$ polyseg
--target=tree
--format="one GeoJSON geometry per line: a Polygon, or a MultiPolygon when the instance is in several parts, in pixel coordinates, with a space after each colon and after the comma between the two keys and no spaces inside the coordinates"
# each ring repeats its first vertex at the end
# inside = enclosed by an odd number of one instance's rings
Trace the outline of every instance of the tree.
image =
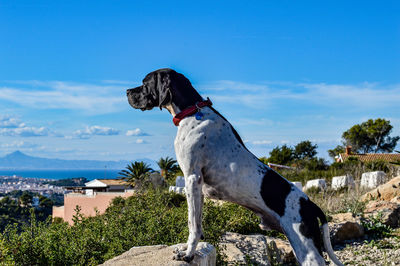
{"type": "Polygon", "coordinates": [[[294,149],[286,145],[281,146],[283,147],[276,146],[270,153],[269,162],[277,164],[281,164],[284,165],[290,163],[294,158],[294,149]]]}
{"type": "Polygon", "coordinates": [[[381,152],[392,152],[400,138],[399,136],[393,137],[389,136],[392,130],[393,126],[391,125],[389,120],[379,118],[375,120],[371,119],[367,121],[360,124],[356,124],[348,130],[344,132],[342,136],[344,144],[351,145],[353,150],[358,153],[381,152]]]}
{"type": "Polygon", "coordinates": [[[345,151],[345,147],[341,145],[337,145],[334,149],[328,150],[328,153],[330,157],[334,160],[335,160],[335,158],[338,154],[346,152],[345,151]]]}
{"type": "Polygon", "coordinates": [[[172,177],[179,169],[179,166],[177,165],[177,161],[167,156],[168,157],[162,158],[160,158],[160,159],[157,163],[160,168],[161,172],[162,173],[160,173],[163,178],[168,179],[172,177]]]}
{"type": "Polygon", "coordinates": [[[302,141],[297,144],[294,148],[294,157],[297,159],[301,160],[306,159],[310,159],[315,157],[317,153],[316,149],[318,148],[317,144],[313,145],[310,141],[306,140],[308,141],[302,141]]]}
{"type": "Polygon", "coordinates": [[[122,175],[118,177],[126,181],[133,186],[139,188],[141,188],[149,174],[149,173],[153,171],[153,170],[149,165],[142,161],[134,161],[136,162],[127,165],[126,169],[122,170],[117,174],[122,175]]]}
{"type": "Polygon", "coordinates": [[[19,198],[21,205],[26,206],[31,205],[33,202],[33,197],[29,192],[25,191],[24,191],[20,198],[19,198]]]}
{"type": "Polygon", "coordinates": [[[53,201],[48,198],[41,195],[39,195],[39,207],[44,208],[51,209],[54,203],[53,202],[53,201]]]}

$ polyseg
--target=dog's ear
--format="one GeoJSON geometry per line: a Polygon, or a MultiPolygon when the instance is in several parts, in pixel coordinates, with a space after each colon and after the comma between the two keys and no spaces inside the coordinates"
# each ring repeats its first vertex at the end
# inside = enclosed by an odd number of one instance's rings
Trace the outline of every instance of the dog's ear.
{"type": "Polygon", "coordinates": [[[159,107],[161,110],[163,105],[164,106],[172,101],[171,84],[171,77],[169,73],[158,73],[158,78],[157,82],[159,95],[159,107]]]}

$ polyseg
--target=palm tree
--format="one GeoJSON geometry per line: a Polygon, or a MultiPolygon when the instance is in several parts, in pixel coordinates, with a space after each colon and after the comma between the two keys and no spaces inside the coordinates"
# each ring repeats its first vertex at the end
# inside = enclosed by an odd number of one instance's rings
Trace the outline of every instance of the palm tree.
{"type": "Polygon", "coordinates": [[[126,181],[131,185],[140,189],[141,187],[145,182],[150,172],[154,171],[153,170],[148,164],[142,161],[134,161],[136,162],[127,165],[126,168],[118,173],[121,176],[117,177],[126,181]]]}
{"type": "Polygon", "coordinates": [[[167,156],[168,157],[162,158],[160,158],[160,159],[157,163],[160,169],[161,173],[160,173],[163,178],[167,179],[171,177],[178,171],[179,171],[179,167],[176,160],[167,156]]]}

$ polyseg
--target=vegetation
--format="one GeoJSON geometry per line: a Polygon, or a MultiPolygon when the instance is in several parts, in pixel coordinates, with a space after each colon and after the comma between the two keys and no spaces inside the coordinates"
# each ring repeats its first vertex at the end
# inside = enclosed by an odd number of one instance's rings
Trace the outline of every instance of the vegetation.
{"type": "Polygon", "coordinates": [[[391,125],[389,120],[379,118],[374,120],[370,119],[367,121],[353,126],[348,130],[344,132],[342,136],[344,144],[352,146],[353,150],[359,153],[367,153],[374,152],[372,153],[385,152],[392,152],[396,146],[398,141],[400,140],[400,136],[393,137],[389,136],[392,130],[393,126],[391,125]]]}
{"type": "Polygon", "coordinates": [[[288,145],[279,146],[275,147],[270,153],[269,159],[260,159],[265,160],[272,163],[284,165],[294,165],[299,164],[306,165],[307,162],[312,161],[314,163],[319,160],[316,158],[317,150],[316,150],[318,146],[316,144],[312,144],[310,141],[306,140],[307,141],[302,141],[293,147],[287,146],[288,145]]]}
{"type": "MultiPolygon", "coordinates": [[[[76,225],[70,226],[65,223],[37,222],[33,213],[31,223],[22,227],[21,233],[14,225],[9,225],[0,237],[0,264],[11,260],[17,265],[96,265],[124,252],[134,246],[164,244],[168,245],[185,242],[188,236],[187,215],[187,206],[185,196],[169,193],[165,191],[156,191],[151,189],[127,199],[116,198],[105,214],[88,218],[84,217],[78,212],[75,216],[76,225]]],[[[227,231],[236,232],[244,234],[253,233],[263,233],[258,226],[259,218],[249,211],[234,204],[217,204],[211,201],[205,201],[203,220],[205,240],[213,244],[219,249],[219,242],[221,235],[227,231]]]]}
{"type": "Polygon", "coordinates": [[[162,177],[166,180],[169,180],[175,177],[175,175],[180,169],[178,165],[176,160],[167,156],[168,157],[162,158],[160,158],[160,159],[157,163],[160,169],[160,173],[162,177]]]}
{"type": "Polygon", "coordinates": [[[272,163],[284,165],[286,165],[292,162],[294,158],[294,153],[293,148],[290,147],[286,145],[282,145],[284,146],[279,146],[275,147],[270,153],[270,157],[266,160],[272,163]]]}
{"type": "Polygon", "coordinates": [[[378,215],[377,217],[372,217],[372,216],[362,220],[362,224],[364,228],[366,233],[374,238],[379,238],[391,236],[394,230],[389,226],[383,223],[382,220],[382,215],[378,215]]]}
{"type": "Polygon", "coordinates": [[[29,223],[31,215],[30,213],[32,209],[34,210],[35,216],[38,221],[44,221],[51,215],[52,211],[53,202],[48,198],[41,195],[37,195],[31,192],[23,191],[14,191],[0,200],[0,230],[1,232],[5,229],[7,225],[11,224],[15,224],[15,226],[18,230],[24,225],[29,223]],[[39,205],[37,208],[32,208],[32,204],[34,195],[39,197],[39,205]]]}
{"type": "MultiPolygon", "coordinates": [[[[180,194],[169,193],[164,189],[155,189],[150,185],[149,174],[153,171],[145,162],[133,162],[119,173],[120,177],[138,188],[138,194],[127,199],[115,198],[104,214],[93,217],[84,217],[77,206],[73,227],[59,220],[53,221],[48,217],[51,211],[52,201],[44,197],[40,198],[40,209],[31,208],[33,194],[14,191],[11,195],[19,200],[6,197],[0,201],[0,264],[31,265],[97,265],[124,252],[134,246],[164,244],[169,245],[185,242],[188,235],[186,198],[180,194]]],[[[350,174],[357,180],[363,172],[381,170],[390,174],[393,164],[382,161],[364,163],[355,158],[350,157],[345,163],[334,163],[330,165],[323,159],[317,157],[317,145],[307,141],[303,141],[292,147],[287,145],[275,148],[270,152],[269,158],[261,157],[260,161],[286,165],[290,165],[292,169],[279,170],[281,174],[291,181],[300,181],[304,184],[307,180],[321,178],[329,180],[334,176],[350,174]]],[[[217,247],[218,255],[218,264],[224,264],[219,242],[222,235],[227,231],[245,234],[256,233],[266,233],[259,228],[259,218],[247,209],[231,203],[219,204],[206,200],[204,207],[203,221],[205,240],[217,247]]],[[[366,152],[392,151],[400,137],[389,137],[392,128],[389,121],[382,119],[371,120],[355,126],[343,133],[344,144],[351,144],[356,151],[366,152]]],[[[335,191],[331,190],[308,192],[309,196],[328,215],[343,212],[349,212],[362,215],[365,204],[359,201],[363,192],[357,186],[355,190],[335,191]]],[[[379,218],[366,218],[363,223],[367,234],[379,237],[386,237],[392,233],[391,229],[380,222],[379,218]]],[[[173,178],[180,170],[174,159],[167,157],[159,160],[158,164],[161,170],[161,174],[168,182],[172,182],[173,178]]],[[[340,145],[329,151],[331,158],[344,151],[344,147],[340,145]]],[[[273,230],[267,233],[274,236],[284,237],[273,230]]]]}
{"type": "Polygon", "coordinates": [[[342,145],[337,145],[335,148],[328,150],[328,154],[335,162],[335,157],[341,153],[344,153],[345,151],[345,147],[342,145]]]}
{"type": "Polygon", "coordinates": [[[396,172],[396,168],[388,162],[380,160],[369,162],[363,162],[354,157],[343,163],[333,163],[328,166],[324,160],[320,158],[316,159],[316,158],[302,162],[298,162],[298,165],[292,169],[279,169],[280,174],[290,181],[298,181],[304,184],[309,180],[321,178],[325,179],[329,182],[334,176],[351,175],[358,181],[361,177],[362,173],[366,172],[375,171],[383,171],[390,176],[395,172],[396,172]]]}
{"type": "Polygon", "coordinates": [[[293,154],[294,154],[295,159],[299,160],[303,160],[308,159],[315,158],[317,151],[318,146],[315,144],[314,146],[310,141],[306,140],[308,141],[303,141],[297,144],[294,148],[293,154]]]}
{"type": "Polygon", "coordinates": [[[126,181],[133,186],[138,189],[140,189],[146,185],[145,183],[148,181],[148,177],[149,175],[153,170],[148,164],[142,161],[138,162],[139,161],[134,161],[136,162],[127,165],[126,170],[125,169],[120,172],[119,171],[120,178],[126,181]]]}

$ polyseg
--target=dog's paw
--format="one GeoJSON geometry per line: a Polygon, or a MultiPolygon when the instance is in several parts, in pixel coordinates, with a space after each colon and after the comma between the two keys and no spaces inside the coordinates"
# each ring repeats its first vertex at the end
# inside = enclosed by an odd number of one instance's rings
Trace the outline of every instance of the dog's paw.
{"type": "Polygon", "coordinates": [[[183,257],[183,261],[187,262],[188,263],[189,263],[193,260],[194,256],[194,255],[190,256],[185,256],[183,257]]]}
{"type": "Polygon", "coordinates": [[[177,254],[173,256],[173,259],[176,260],[180,261],[184,261],[188,263],[189,263],[193,260],[194,256],[195,255],[188,256],[187,257],[186,252],[181,251],[177,253],[175,253],[177,254]]]}
{"type": "Polygon", "coordinates": [[[178,247],[175,247],[173,251],[173,253],[179,254],[178,253],[188,250],[187,249],[188,244],[187,246],[187,244],[183,244],[178,247]]]}

